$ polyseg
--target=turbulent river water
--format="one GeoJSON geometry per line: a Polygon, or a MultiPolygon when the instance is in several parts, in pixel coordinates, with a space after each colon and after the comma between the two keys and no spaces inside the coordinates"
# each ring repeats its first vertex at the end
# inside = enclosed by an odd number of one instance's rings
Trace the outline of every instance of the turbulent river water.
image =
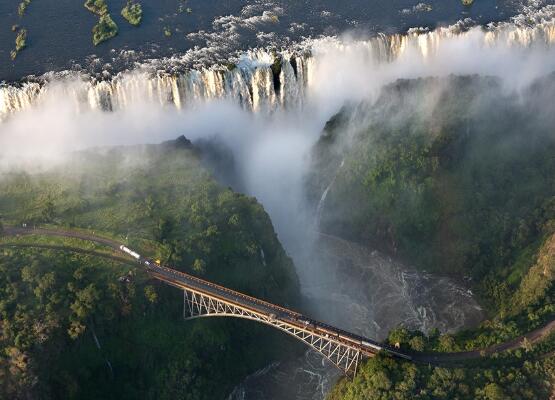
{"type": "MultiPolygon", "coordinates": [[[[504,81],[508,90],[517,91],[555,69],[555,7],[536,1],[526,6],[513,18],[485,26],[476,26],[475,21],[466,20],[438,29],[412,29],[405,33],[377,34],[362,38],[330,36],[293,41],[281,50],[257,49],[242,52],[231,58],[229,63],[191,69],[191,53],[144,61],[123,72],[61,71],[0,85],[0,165],[29,165],[31,161],[57,161],[65,152],[85,147],[152,142],[168,139],[184,134],[199,145],[217,148],[216,155],[227,154],[233,174],[222,173],[229,165],[221,162],[213,167],[225,183],[258,198],[270,215],[281,241],[295,262],[305,303],[303,311],[315,318],[375,339],[383,339],[391,328],[401,324],[426,331],[435,328],[452,331],[477,324],[483,316],[480,308],[463,284],[417,271],[370,249],[318,231],[318,217],[327,211],[325,191],[318,206],[308,204],[304,179],[309,170],[309,155],[325,124],[346,103],[372,100],[384,85],[398,79],[455,74],[481,74],[497,76],[504,81]]],[[[322,399],[339,376],[337,371],[310,350],[300,359],[270,365],[250,376],[230,394],[229,399],[322,399]]],[[[426,7],[406,3],[407,14],[426,7]]]]}
{"type": "MultiPolygon", "coordinates": [[[[295,259],[305,267],[302,292],[312,315],[317,318],[371,338],[384,339],[390,329],[402,324],[408,327],[425,331],[435,328],[447,332],[476,325],[483,316],[482,310],[472,297],[472,293],[448,279],[421,273],[395,262],[389,258],[353,243],[332,236],[320,235],[306,259],[295,259]]],[[[276,363],[250,376],[234,390],[228,399],[323,399],[333,384],[340,376],[338,371],[318,354],[309,350],[299,359],[282,363],[276,363]]]]}

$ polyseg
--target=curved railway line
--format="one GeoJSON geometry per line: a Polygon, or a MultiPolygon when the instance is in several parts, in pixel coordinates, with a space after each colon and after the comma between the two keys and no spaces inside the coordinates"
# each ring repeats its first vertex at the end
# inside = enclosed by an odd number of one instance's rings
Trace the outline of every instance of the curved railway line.
{"type": "Polygon", "coordinates": [[[27,243],[0,243],[0,248],[30,248],[50,250],[69,252],[72,253],[89,255],[102,258],[109,259],[116,262],[132,265],[137,264],[128,258],[115,256],[110,254],[108,254],[93,250],[89,250],[76,247],[57,245],[46,245],[27,243]]]}

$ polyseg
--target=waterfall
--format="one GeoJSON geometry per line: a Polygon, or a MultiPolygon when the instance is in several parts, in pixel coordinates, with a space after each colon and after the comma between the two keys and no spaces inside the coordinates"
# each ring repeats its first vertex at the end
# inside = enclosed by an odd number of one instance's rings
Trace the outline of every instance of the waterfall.
{"type": "Polygon", "coordinates": [[[462,21],[454,25],[433,30],[413,29],[404,34],[379,34],[369,39],[347,42],[337,38],[329,38],[308,40],[282,52],[259,50],[252,50],[226,64],[197,70],[184,68],[178,57],[156,63],[151,62],[138,66],[136,70],[123,72],[104,80],[98,80],[85,73],[50,73],[40,78],[29,78],[25,82],[13,84],[5,83],[0,84],[0,124],[12,114],[26,109],[46,99],[53,86],[58,86],[55,93],[71,100],[78,112],[89,110],[113,111],[127,108],[139,102],[150,102],[182,109],[199,102],[204,102],[216,99],[227,99],[235,102],[247,110],[270,113],[279,108],[301,108],[312,88],[322,83],[315,78],[315,70],[319,64],[319,55],[328,50],[349,52],[349,48],[375,65],[393,62],[407,55],[425,60],[437,53],[445,41],[455,38],[459,38],[485,48],[497,46],[514,47],[551,46],[555,41],[555,6],[547,6],[534,13],[516,17],[512,21],[493,24],[483,27],[469,27],[470,21],[462,21]],[[167,67],[158,70],[156,65],[167,67]]]}
{"type": "Polygon", "coordinates": [[[317,206],[316,213],[315,225],[316,231],[319,231],[320,224],[321,218],[323,212],[326,199],[331,188],[335,182],[338,175],[345,162],[343,158],[339,167],[335,173],[331,181],[324,191],[317,206]]]}
{"type": "Polygon", "coordinates": [[[109,80],[95,81],[85,74],[74,74],[60,78],[38,80],[17,85],[0,84],[0,121],[5,120],[9,115],[26,109],[46,98],[52,86],[57,86],[57,95],[61,95],[72,100],[78,111],[91,110],[114,111],[124,109],[140,102],[149,102],[181,109],[191,104],[218,99],[228,99],[234,101],[247,110],[271,112],[278,107],[297,107],[300,103],[299,97],[306,83],[305,78],[309,73],[306,69],[311,65],[298,56],[287,56],[282,59],[281,73],[276,78],[271,63],[253,62],[242,62],[227,68],[209,68],[201,70],[190,70],[176,75],[162,71],[150,72],[139,68],[135,71],[120,73],[109,80]],[[293,69],[292,64],[297,65],[297,74],[293,69]]]}

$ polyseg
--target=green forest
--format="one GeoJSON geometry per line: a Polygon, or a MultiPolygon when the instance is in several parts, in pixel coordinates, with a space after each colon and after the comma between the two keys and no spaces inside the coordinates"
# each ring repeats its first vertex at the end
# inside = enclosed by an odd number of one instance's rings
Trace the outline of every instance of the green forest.
{"type": "MultiPolygon", "coordinates": [[[[555,76],[549,76],[520,92],[509,91],[495,78],[471,76],[396,81],[385,88],[375,102],[346,107],[328,123],[312,157],[313,171],[307,180],[313,202],[336,175],[326,201],[320,229],[374,247],[422,270],[451,276],[468,283],[488,312],[488,319],[477,329],[452,335],[412,332],[402,327],[390,333],[390,342],[410,351],[434,351],[447,352],[479,349],[509,340],[544,325],[555,317],[555,142],[553,135],[554,116],[546,105],[555,92],[555,76]]],[[[380,357],[368,361],[355,381],[342,381],[330,398],[337,399],[540,399],[549,397],[555,377],[552,337],[539,349],[532,345],[503,357],[465,368],[420,367],[380,357]]]]}
{"type": "MultiPolygon", "coordinates": [[[[76,239],[33,236],[0,237],[0,391],[10,399],[42,398],[47,399],[223,399],[241,379],[275,359],[295,355],[299,349],[277,332],[248,321],[206,319],[183,322],[183,293],[151,279],[140,266],[113,259],[110,249],[76,239]],[[49,249],[24,248],[30,243],[96,251],[101,256],[49,249]]],[[[62,163],[45,171],[33,173],[11,171],[0,175],[0,205],[3,226],[23,224],[77,229],[118,240],[173,267],[262,298],[294,307],[298,297],[298,285],[292,262],[279,243],[268,215],[256,200],[219,186],[201,166],[198,151],[183,137],[175,141],[157,145],[90,150],[74,154],[62,163]]]]}

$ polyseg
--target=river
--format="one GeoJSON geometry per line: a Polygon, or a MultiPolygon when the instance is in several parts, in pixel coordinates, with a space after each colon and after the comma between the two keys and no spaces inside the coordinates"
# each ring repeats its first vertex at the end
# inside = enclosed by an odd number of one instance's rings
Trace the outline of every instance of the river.
{"type": "MultiPolygon", "coordinates": [[[[304,308],[312,317],[330,324],[373,339],[384,340],[391,329],[401,325],[426,332],[436,328],[443,332],[452,332],[476,326],[484,317],[483,311],[468,289],[450,279],[419,272],[375,251],[337,237],[319,234],[312,246],[306,246],[304,254],[294,257],[301,281],[301,290],[304,300],[304,308]]],[[[298,359],[281,363],[274,363],[250,376],[231,393],[228,400],[282,400],[286,399],[313,400],[322,400],[341,375],[338,370],[315,351],[310,350],[298,359]]]]}
{"type": "Polygon", "coordinates": [[[136,28],[127,24],[119,13],[127,0],[108,0],[109,10],[119,29],[118,36],[96,47],[92,44],[91,31],[98,18],[83,7],[84,1],[62,0],[33,1],[22,18],[17,15],[18,2],[0,1],[0,80],[15,81],[30,74],[41,75],[47,72],[65,70],[107,71],[115,72],[134,67],[136,62],[152,59],[185,57],[190,66],[209,65],[226,60],[232,55],[256,47],[285,47],[304,38],[336,35],[349,31],[364,35],[381,32],[389,33],[402,32],[414,26],[435,28],[438,24],[454,24],[458,19],[471,18],[477,23],[505,20],[521,11],[522,1],[479,0],[470,7],[464,7],[460,1],[426,0],[394,0],[385,2],[378,0],[332,1],[242,0],[216,1],[196,0],[142,0],[144,15],[141,26],[136,28]],[[10,61],[10,52],[14,46],[15,35],[10,28],[14,25],[25,27],[28,32],[27,49],[20,53],[15,61],[10,61]],[[171,37],[164,34],[165,28],[172,32],[171,37]]]}

